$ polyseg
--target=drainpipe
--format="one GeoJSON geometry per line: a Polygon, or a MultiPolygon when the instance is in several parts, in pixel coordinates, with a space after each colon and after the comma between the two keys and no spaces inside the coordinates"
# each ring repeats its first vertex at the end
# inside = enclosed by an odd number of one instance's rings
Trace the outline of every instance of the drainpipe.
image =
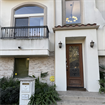
{"type": "MultiPolygon", "coordinates": [[[[56,25],[56,0],[54,0],[54,26],[53,29],[56,25]]],[[[54,54],[55,52],[55,32],[54,34],[54,54]]]]}
{"type": "Polygon", "coordinates": [[[2,17],[1,19],[2,16],[2,12],[1,14],[2,10],[2,1],[0,0],[0,38],[1,36],[1,21],[2,17]]]}
{"type": "Polygon", "coordinates": [[[54,1],[54,27],[56,24],[56,4],[55,0],[54,1]]]}
{"type": "MultiPolygon", "coordinates": [[[[56,0],[54,0],[54,26],[53,29],[56,25],[56,0]]],[[[54,56],[55,54],[55,32],[54,34],[54,56]]],[[[54,66],[54,72],[55,70],[55,64],[54,66]]],[[[55,72],[54,75],[55,77],[55,72]]],[[[55,59],[55,56],[54,57],[55,59]]]]}

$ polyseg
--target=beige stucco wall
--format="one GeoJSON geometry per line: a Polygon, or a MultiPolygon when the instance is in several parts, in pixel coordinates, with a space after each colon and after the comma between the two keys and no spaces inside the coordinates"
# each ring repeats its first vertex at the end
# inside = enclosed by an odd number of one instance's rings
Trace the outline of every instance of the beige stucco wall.
{"type": "Polygon", "coordinates": [[[49,39],[47,38],[43,38],[45,39],[36,39],[38,40],[30,39],[16,39],[18,40],[14,39],[0,39],[0,56],[26,56],[30,57],[28,56],[41,55],[48,56],[49,54],[49,39]],[[19,45],[21,48],[20,50],[18,47],[19,45]]]}
{"type": "MultiPolygon", "coordinates": [[[[87,91],[92,92],[98,92],[99,90],[99,82],[98,84],[99,76],[99,66],[98,62],[99,64],[98,57],[98,49],[97,38],[96,29],[82,29],[80,30],[67,30],[61,31],[63,30],[59,31],[61,30],[55,32],[55,81],[57,88],[55,88],[59,91],[67,91],[67,83],[66,66],[66,39],[71,40],[75,39],[74,40],[74,43],[78,43],[79,38],[80,39],[84,39],[84,42],[81,41],[82,44],[83,42],[83,51],[84,49],[83,56],[83,64],[84,80],[84,88],[88,89],[87,90],[87,91]],[[95,43],[93,48],[90,47],[90,44],[91,40],[94,40],[95,43]],[[58,45],[58,44],[61,40],[62,44],[62,48],[60,49],[58,45]]],[[[72,44],[73,41],[68,41],[72,44]]]]}
{"type": "Polygon", "coordinates": [[[0,1],[0,27],[1,25],[1,0],[0,1]]]}
{"type": "Polygon", "coordinates": [[[47,25],[49,29],[50,33],[49,34],[49,44],[50,48],[49,46],[50,50],[49,48],[50,51],[54,51],[54,34],[52,29],[54,26],[54,0],[2,0],[1,5],[2,5],[1,8],[1,17],[0,15],[1,21],[1,27],[10,27],[12,22],[13,22],[12,17],[13,17],[12,13],[12,9],[17,6],[25,3],[30,4],[35,4],[39,3],[47,7],[47,25]]]}
{"type": "Polygon", "coordinates": [[[105,0],[95,0],[96,2],[96,7],[98,8],[102,15],[105,20],[105,0]]]}
{"type": "Polygon", "coordinates": [[[14,58],[12,57],[5,57],[7,58],[2,57],[2,59],[0,56],[0,78],[2,78],[4,76],[8,77],[13,76],[14,64],[14,58]]]}
{"type": "Polygon", "coordinates": [[[45,79],[41,81],[46,82],[50,84],[51,84],[50,79],[49,81],[50,77],[50,76],[54,76],[55,74],[55,69],[54,71],[55,67],[55,61],[54,56],[49,56],[51,57],[30,57],[29,64],[29,75],[32,75],[30,76],[35,75],[35,77],[39,77],[38,76],[40,77],[40,73],[43,72],[48,72],[48,76],[45,78],[43,78],[45,79]]]}
{"type": "MultiPolygon", "coordinates": [[[[90,24],[95,23],[98,25],[100,25],[99,30],[98,28],[97,33],[98,49],[98,55],[101,56],[105,56],[105,0],[81,0],[82,8],[81,13],[82,21],[81,23],[85,24],[92,23],[90,24]]],[[[56,25],[62,25],[62,0],[56,0],[56,25]]]]}
{"type": "MultiPolygon", "coordinates": [[[[1,23],[0,23],[2,27],[10,26],[11,22],[11,15],[12,17],[11,12],[12,8],[13,8],[18,5],[24,3],[29,2],[33,2],[40,3],[46,6],[47,8],[47,24],[49,28],[50,32],[50,36],[49,41],[50,51],[54,51],[54,34],[52,29],[55,25],[54,23],[56,22],[56,26],[57,25],[62,25],[62,0],[55,0],[55,6],[54,4],[54,0],[29,0],[31,1],[27,0],[2,0],[1,5],[1,14],[0,18],[1,23]]],[[[83,24],[92,23],[96,23],[101,26],[100,27],[97,31],[98,48],[98,55],[100,56],[104,56],[105,54],[105,33],[104,35],[105,31],[105,0],[81,0],[82,4],[82,8],[81,12],[82,22],[83,24]]]]}

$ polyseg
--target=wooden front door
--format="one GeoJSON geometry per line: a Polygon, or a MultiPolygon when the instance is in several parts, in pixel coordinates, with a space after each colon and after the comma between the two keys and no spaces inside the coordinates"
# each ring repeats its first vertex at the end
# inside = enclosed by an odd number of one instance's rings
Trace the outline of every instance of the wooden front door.
{"type": "Polygon", "coordinates": [[[83,70],[82,55],[82,44],[67,44],[66,47],[66,63],[67,77],[67,88],[71,88],[75,87],[78,88],[76,87],[83,88],[84,87],[83,80],[83,70]]]}

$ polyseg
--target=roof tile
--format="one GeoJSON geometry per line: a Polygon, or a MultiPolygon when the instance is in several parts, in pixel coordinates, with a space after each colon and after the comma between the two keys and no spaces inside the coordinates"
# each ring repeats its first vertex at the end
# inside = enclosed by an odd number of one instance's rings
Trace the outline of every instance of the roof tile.
{"type": "Polygon", "coordinates": [[[96,26],[96,23],[91,24],[89,23],[87,24],[74,24],[66,25],[60,26],[62,25],[55,26],[55,28],[59,28],[70,27],[76,27],[89,26],[96,26]]]}

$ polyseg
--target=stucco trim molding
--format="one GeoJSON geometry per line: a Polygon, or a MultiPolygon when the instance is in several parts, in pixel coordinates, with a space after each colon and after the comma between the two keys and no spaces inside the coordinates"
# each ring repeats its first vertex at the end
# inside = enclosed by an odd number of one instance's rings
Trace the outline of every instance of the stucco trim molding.
{"type": "Polygon", "coordinates": [[[95,25],[97,26],[87,26],[75,27],[62,27],[58,28],[60,27],[54,28],[53,27],[54,34],[56,30],[57,31],[70,30],[76,30],[89,29],[98,29],[99,27],[99,25],[95,25]]]}
{"type": "Polygon", "coordinates": [[[14,26],[15,24],[14,14],[15,10],[21,7],[30,5],[34,6],[38,6],[44,9],[44,25],[47,25],[47,7],[44,5],[40,3],[36,2],[26,2],[19,4],[12,8],[11,13],[11,26],[14,26]]]}

